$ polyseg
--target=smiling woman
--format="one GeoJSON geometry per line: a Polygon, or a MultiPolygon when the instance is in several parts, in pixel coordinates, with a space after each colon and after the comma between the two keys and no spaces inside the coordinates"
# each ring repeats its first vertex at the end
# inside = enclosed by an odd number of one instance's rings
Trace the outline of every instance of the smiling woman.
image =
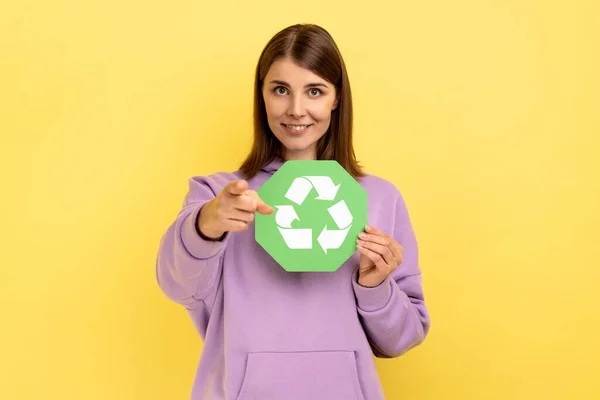
{"type": "Polygon", "coordinates": [[[300,160],[304,159],[335,160],[355,178],[365,176],[356,159],[352,143],[353,135],[353,110],[350,83],[343,58],[331,35],[324,29],[316,25],[297,25],[286,28],[274,36],[266,45],[259,59],[255,74],[254,103],[254,142],[251,151],[239,169],[249,178],[253,176],[266,164],[275,158],[300,160]]]}
{"type": "MultiPolygon", "coordinates": [[[[295,25],[281,31],[267,44],[258,62],[255,85],[254,142],[247,158],[237,171],[191,178],[183,209],[162,237],[156,266],[158,283],[166,296],[185,307],[204,342],[203,352],[195,380],[192,398],[312,400],[348,399],[384,399],[373,357],[397,357],[423,342],[429,330],[429,315],[424,303],[416,240],[404,201],[398,190],[385,179],[363,172],[356,161],[352,144],[352,102],[349,82],[343,60],[331,36],[322,28],[315,25],[295,25]],[[256,213],[270,215],[275,210],[258,196],[257,191],[288,160],[335,160],[367,190],[369,225],[348,240],[357,240],[356,251],[334,273],[286,272],[257,242],[253,228],[256,213]]],[[[314,261],[298,256],[300,266],[314,267],[314,261]]]]}
{"type": "Polygon", "coordinates": [[[331,114],[338,104],[335,86],[324,80],[310,70],[300,67],[291,58],[287,57],[273,63],[266,76],[262,94],[264,99],[269,127],[284,149],[284,158],[288,160],[310,160],[316,158],[318,141],[325,135],[330,126],[331,114]]]}

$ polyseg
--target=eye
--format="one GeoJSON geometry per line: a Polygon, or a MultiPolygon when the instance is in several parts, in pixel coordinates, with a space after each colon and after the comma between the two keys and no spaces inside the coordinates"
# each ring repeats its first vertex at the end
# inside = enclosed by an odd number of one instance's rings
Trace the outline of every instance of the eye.
{"type": "Polygon", "coordinates": [[[314,88],[310,89],[310,91],[311,95],[315,96],[315,97],[322,93],[320,89],[314,88]]]}
{"type": "Polygon", "coordinates": [[[286,88],[282,86],[279,86],[277,87],[273,90],[276,94],[284,95],[287,90],[286,88]],[[280,91],[283,90],[283,92],[280,91]]]}

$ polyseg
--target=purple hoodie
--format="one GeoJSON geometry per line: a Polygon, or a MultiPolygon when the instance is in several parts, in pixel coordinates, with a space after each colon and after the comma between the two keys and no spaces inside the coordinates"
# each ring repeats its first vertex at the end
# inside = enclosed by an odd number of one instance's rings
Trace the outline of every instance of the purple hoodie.
{"type": "MultiPolygon", "coordinates": [[[[404,248],[403,263],[381,284],[374,288],[361,287],[357,282],[359,255],[358,250],[335,272],[286,272],[255,240],[253,222],[245,232],[226,234],[221,242],[206,241],[197,234],[195,222],[202,205],[215,197],[228,182],[244,178],[239,171],[191,178],[182,209],[161,240],[156,265],[158,285],[168,298],[185,307],[204,343],[202,354],[195,377],[190,399],[265,400],[378,400],[384,397],[373,356],[385,358],[397,357],[423,342],[429,330],[430,322],[424,300],[416,239],[403,198],[394,185],[374,175],[359,178],[358,182],[368,193],[368,223],[391,235],[404,248]]],[[[249,189],[258,190],[284,162],[276,158],[248,182],[249,189]]]]}

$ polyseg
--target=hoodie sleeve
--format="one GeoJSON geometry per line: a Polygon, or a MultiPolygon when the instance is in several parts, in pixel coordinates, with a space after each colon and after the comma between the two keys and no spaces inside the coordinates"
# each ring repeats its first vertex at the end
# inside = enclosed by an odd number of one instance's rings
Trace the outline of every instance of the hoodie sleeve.
{"type": "Polygon", "coordinates": [[[352,283],[357,301],[357,311],[374,353],[378,358],[390,358],[397,357],[423,342],[428,333],[430,325],[430,318],[424,302],[421,273],[418,261],[418,247],[405,202],[401,195],[397,193],[392,237],[403,247],[403,263],[377,287],[371,288],[364,287],[358,284],[358,266],[355,270],[352,283]]]}
{"type": "Polygon", "coordinates": [[[161,290],[169,299],[190,309],[195,308],[198,301],[203,301],[216,289],[222,270],[222,258],[224,249],[228,243],[230,234],[226,233],[221,240],[211,241],[201,237],[197,228],[197,219],[203,206],[217,195],[227,183],[238,178],[231,174],[219,173],[204,177],[194,177],[189,179],[189,190],[185,197],[183,205],[176,218],[171,224],[161,238],[156,262],[156,279],[161,290]]]}

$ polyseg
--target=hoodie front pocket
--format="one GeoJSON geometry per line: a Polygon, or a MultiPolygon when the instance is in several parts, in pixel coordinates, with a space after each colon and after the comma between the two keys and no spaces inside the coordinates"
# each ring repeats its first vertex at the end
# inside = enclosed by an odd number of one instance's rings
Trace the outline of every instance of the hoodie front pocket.
{"type": "Polygon", "coordinates": [[[239,395],[237,400],[358,400],[364,400],[360,387],[356,364],[355,353],[351,351],[320,351],[318,352],[271,352],[249,353],[247,358],[246,369],[239,395]]]}

